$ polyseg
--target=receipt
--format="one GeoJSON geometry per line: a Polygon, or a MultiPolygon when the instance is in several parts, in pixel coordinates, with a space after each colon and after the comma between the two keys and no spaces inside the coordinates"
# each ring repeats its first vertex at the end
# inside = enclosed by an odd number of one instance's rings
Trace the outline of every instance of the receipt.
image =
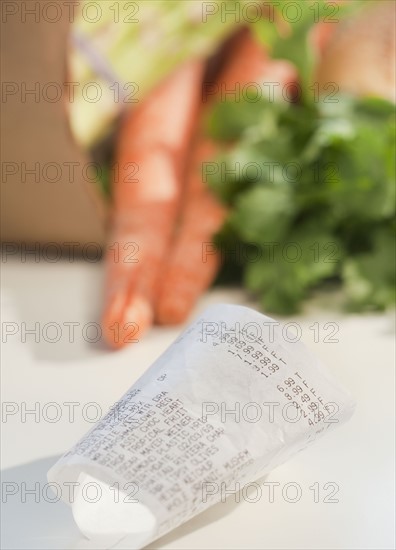
{"type": "Polygon", "coordinates": [[[102,548],[110,548],[124,540],[130,548],[141,548],[175,528],[220,500],[224,488],[242,487],[262,476],[353,415],[354,403],[348,392],[341,387],[302,343],[287,335],[278,322],[246,307],[223,304],[210,307],[184,331],[181,335],[93,428],[55,464],[48,474],[48,481],[77,488],[66,500],[72,507],[74,517],[83,534],[102,548]]]}

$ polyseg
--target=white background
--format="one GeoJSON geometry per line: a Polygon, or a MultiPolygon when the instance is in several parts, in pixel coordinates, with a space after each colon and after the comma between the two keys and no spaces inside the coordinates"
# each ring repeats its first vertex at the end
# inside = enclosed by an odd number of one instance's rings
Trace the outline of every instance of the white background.
{"type": "MultiPolygon", "coordinates": [[[[353,419],[271,473],[267,480],[279,483],[273,504],[269,502],[268,488],[262,488],[262,497],[255,503],[244,501],[237,505],[233,496],[153,544],[151,548],[184,549],[344,549],[390,549],[395,547],[394,534],[394,314],[344,315],[338,307],[338,295],[319,295],[309,303],[303,314],[283,321],[296,321],[301,325],[303,341],[353,394],[358,404],[353,419]],[[293,504],[282,498],[282,488],[289,482],[299,483],[302,498],[293,504]],[[337,344],[322,341],[331,332],[322,328],[326,322],[338,323],[337,344]],[[322,487],[329,481],[339,485],[335,503],[322,502],[330,492],[322,487]],[[321,328],[320,342],[314,343],[314,332],[308,328],[316,321],[321,328]],[[316,482],[320,484],[319,503],[314,503],[314,492],[308,488],[316,482]]],[[[155,328],[139,343],[119,352],[109,352],[100,344],[88,344],[82,337],[83,326],[90,322],[97,322],[100,314],[102,286],[102,268],[101,264],[27,262],[9,258],[2,266],[2,323],[17,322],[18,334],[8,337],[2,348],[2,401],[15,403],[19,411],[9,416],[2,415],[2,484],[14,482],[20,490],[13,496],[3,496],[2,513],[2,549],[61,549],[76,546],[80,537],[67,506],[61,503],[50,503],[42,496],[37,504],[33,495],[21,496],[23,482],[30,489],[38,482],[43,488],[48,468],[92,426],[87,417],[94,418],[99,409],[82,409],[88,402],[95,402],[104,413],[150,365],[180,332],[181,328],[155,328]],[[55,322],[64,327],[59,343],[49,343],[42,335],[36,344],[32,335],[21,342],[20,322],[31,328],[38,321],[40,331],[47,323],[55,322]],[[51,402],[62,404],[62,415],[58,422],[52,423],[42,417],[53,417],[55,409],[43,408],[51,402]],[[62,324],[71,321],[81,323],[76,329],[74,343],[69,343],[67,330],[62,324]],[[42,413],[37,423],[33,415],[22,416],[23,401],[30,410],[36,406],[42,413]],[[77,402],[74,422],[69,422],[69,410],[64,402],[77,402]]],[[[241,291],[214,290],[199,303],[193,316],[210,303],[219,302],[241,303],[254,306],[241,291]]]]}

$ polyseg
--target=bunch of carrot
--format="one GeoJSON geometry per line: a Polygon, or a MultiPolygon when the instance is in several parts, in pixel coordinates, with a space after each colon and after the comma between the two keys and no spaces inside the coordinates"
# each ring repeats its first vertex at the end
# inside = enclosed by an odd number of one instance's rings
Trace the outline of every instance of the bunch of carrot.
{"type": "Polygon", "coordinates": [[[125,117],[119,136],[116,156],[118,177],[113,181],[113,202],[112,228],[107,255],[107,274],[105,308],[102,322],[106,341],[112,348],[122,348],[126,343],[136,341],[155,322],[168,325],[184,322],[200,295],[212,283],[220,265],[219,255],[213,254],[203,257],[202,250],[222,225],[227,214],[224,208],[206,187],[202,177],[202,164],[214,158],[219,146],[204,136],[201,120],[212,103],[220,100],[219,91],[232,89],[253,82],[260,84],[276,80],[282,85],[296,80],[296,72],[292,65],[283,61],[273,61],[248,29],[242,29],[230,45],[226,60],[214,83],[205,82],[205,63],[200,60],[190,61],[171,74],[125,117]],[[202,90],[210,90],[209,96],[202,90]]]}

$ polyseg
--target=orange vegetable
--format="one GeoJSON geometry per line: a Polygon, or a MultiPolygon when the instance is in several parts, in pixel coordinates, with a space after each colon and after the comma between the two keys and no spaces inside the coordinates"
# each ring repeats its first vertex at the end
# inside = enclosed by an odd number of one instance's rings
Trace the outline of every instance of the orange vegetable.
{"type": "Polygon", "coordinates": [[[198,123],[198,114],[204,114],[212,102],[222,98],[221,89],[232,89],[238,82],[241,87],[251,82],[261,85],[266,81],[276,81],[282,84],[296,80],[295,71],[288,63],[270,60],[263,47],[256,42],[249,30],[245,29],[231,43],[227,62],[216,81],[216,86],[208,87],[209,97],[202,98],[203,64],[197,61],[185,65],[154,90],[135,111],[128,115],[121,130],[117,155],[120,176],[114,182],[114,206],[112,232],[107,257],[106,305],[102,323],[106,340],[111,347],[120,348],[129,342],[137,340],[154,321],[164,324],[174,324],[185,320],[200,295],[212,282],[220,266],[220,256],[215,253],[205,255],[205,248],[224,222],[226,211],[202,181],[202,163],[214,159],[219,149],[218,145],[205,137],[198,123]]]}
{"type": "Polygon", "coordinates": [[[110,346],[117,348],[137,339],[153,322],[153,303],[159,269],[169,248],[179,204],[187,154],[198,113],[203,66],[201,61],[193,61],[180,68],[160,85],[141,103],[137,109],[126,117],[120,133],[117,155],[118,175],[113,182],[114,202],[111,237],[107,253],[107,274],[105,307],[102,323],[105,339],[110,346]]]}

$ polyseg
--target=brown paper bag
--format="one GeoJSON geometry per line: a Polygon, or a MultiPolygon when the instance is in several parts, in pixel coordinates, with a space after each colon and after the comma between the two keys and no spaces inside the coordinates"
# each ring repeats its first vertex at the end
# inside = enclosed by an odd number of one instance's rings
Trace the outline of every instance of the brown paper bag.
{"type": "Polygon", "coordinates": [[[29,1],[2,2],[1,35],[2,96],[1,147],[2,168],[1,189],[1,237],[3,242],[32,243],[43,243],[54,242],[62,246],[70,242],[79,248],[92,241],[102,246],[105,238],[106,204],[95,181],[95,167],[87,154],[80,150],[73,140],[68,124],[67,107],[67,93],[57,100],[67,78],[67,49],[70,26],[70,13],[65,9],[60,10],[61,18],[54,23],[41,8],[47,3],[29,1]]]}

